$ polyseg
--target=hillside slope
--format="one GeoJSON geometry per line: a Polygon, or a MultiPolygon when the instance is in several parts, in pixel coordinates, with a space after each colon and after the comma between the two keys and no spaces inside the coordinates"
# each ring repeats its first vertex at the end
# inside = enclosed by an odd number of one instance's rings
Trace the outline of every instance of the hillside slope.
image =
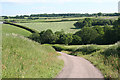
{"type": "Polygon", "coordinates": [[[26,37],[32,34],[30,32],[26,30],[12,25],[6,24],[2,24],[2,33],[12,33],[19,34],[23,36],[27,36],[26,37]]]}
{"type": "Polygon", "coordinates": [[[51,47],[50,46],[40,45],[40,44],[30,40],[22,36],[15,34],[3,34],[3,37],[2,42],[3,40],[2,49],[2,70],[3,68],[2,74],[2,78],[49,78],[54,77],[58,74],[61,69],[63,65],[63,61],[62,61],[57,58],[58,54],[56,54],[55,50],[51,47]]]}

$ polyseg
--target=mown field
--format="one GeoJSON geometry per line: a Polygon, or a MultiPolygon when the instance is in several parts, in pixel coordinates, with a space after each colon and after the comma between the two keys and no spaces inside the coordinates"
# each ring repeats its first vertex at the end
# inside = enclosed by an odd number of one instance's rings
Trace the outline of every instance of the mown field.
{"type": "Polygon", "coordinates": [[[22,35],[27,37],[28,36],[32,34],[28,31],[21,28],[19,28],[15,26],[7,24],[2,24],[2,33],[13,33],[22,35]]]}
{"type": "Polygon", "coordinates": [[[65,33],[76,33],[74,32],[81,30],[79,29],[75,29],[75,26],[73,24],[77,21],[69,21],[67,22],[47,22],[33,23],[16,23],[18,24],[29,27],[29,28],[37,30],[40,32],[44,30],[50,29],[54,32],[62,30],[64,30],[65,33]]]}
{"type": "Polygon", "coordinates": [[[17,27],[6,24],[3,24],[2,29],[3,27],[2,34],[2,78],[52,78],[56,77],[56,76],[61,70],[63,66],[63,61],[58,59],[59,54],[56,53],[56,52],[51,46],[41,45],[38,43],[28,39],[29,38],[25,38],[24,36],[28,37],[31,33],[27,31],[17,27]]]}
{"type": "Polygon", "coordinates": [[[65,18],[53,17],[57,19],[53,19],[50,17],[51,18],[47,17],[46,18],[45,20],[43,16],[42,18],[35,20],[27,20],[25,19],[21,21],[25,21],[24,20],[29,22],[20,23],[20,22],[16,23],[18,24],[29,27],[29,28],[37,30],[40,32],[44,30],[50,29],[54,32],[62,30],[66,31],[64,32],[67,33],[74,33],[80,30],[81,29],[76,29],[75,25],[74,27],[74,23],[75,23],[81,19],[89,18],[100,19],[111,19],[115,20],[119,17],[108,17],[110,16],[106,17],[102,16],[104,17],[96,17],[98,18],[94,17],[77,17],[69,18],[65,18]]]}

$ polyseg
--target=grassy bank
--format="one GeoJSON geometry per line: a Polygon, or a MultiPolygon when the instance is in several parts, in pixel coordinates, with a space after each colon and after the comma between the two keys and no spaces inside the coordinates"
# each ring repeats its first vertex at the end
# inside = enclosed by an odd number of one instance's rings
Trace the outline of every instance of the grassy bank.
{"type": "Polygon", "coordinates": [[[103,74],[105,78],[118,78],[118,71],[120,68],[120,64],[119,66],[120,63],[118,61],[120,58],[120,54],[119,56],[120,52],[120,43],[116,43],[116,44],[112,46],[105,49],[100,49],[100,50],[87,55],[82,56],[87,59],[93,63],[96,67],[100,69],[103,74]]]}
{"type": "Polygon", "coordinates": [[[26,30],[32,33],[40,33],[36,30],[32,29],[28,27],[17,24],[10,22],[6,22],[8,21],[4,22],[4,24],[7,24],[15,26],[26,30]]]}
{"type": "Polygon", "coordinates": [[[6,24],[2,24],[2,33],[13,33],[21,35],[26,36],[26,37],[32,34],[33,33],[31,33],[28,31],[18,27],[12,25],[6,24]]]}
{"type": "Polygon", "coordinates": [[[64,52],[71,55],[84,57],[86,59],[93,63],[98,69],[100,69],[105,78],[118,78],[118,70],[120,70],[120,67],[118,59],[120,59],[120,42],[117,43],[113,45],[75,45],[71,46],[59,45],[52,45],[56,50],[64,52]]]}
{"type": "Polygon", "coordinates": [[[62,68],[63,65],[63,61],[62,61],[57,58],[58,54],[56,54],[56,51],[51,47],[47,45],[41,45],[38,43],[32,41],[28,39],[23,37],[16,34],[3,34],[2,55],[2,70],[3,68],[2,74],[2,78],[48,78],[55,77],[62,68]]]}

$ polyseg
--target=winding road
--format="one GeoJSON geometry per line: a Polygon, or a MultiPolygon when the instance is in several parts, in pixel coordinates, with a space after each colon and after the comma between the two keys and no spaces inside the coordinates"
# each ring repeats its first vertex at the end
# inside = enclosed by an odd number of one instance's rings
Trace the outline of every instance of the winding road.
{"type": "Polygon", "coordinates": [[[56,78],[104,78],[100,71],[95,67],[94,66],[94,65],[90,63],[92,62],[90,62],[85,59],[81,57],[72,56],[61,52],[58,52],[62,55],[60,56],[59,57],[59,58],[64,60],[64,68],[63,69],[56,78]]]}

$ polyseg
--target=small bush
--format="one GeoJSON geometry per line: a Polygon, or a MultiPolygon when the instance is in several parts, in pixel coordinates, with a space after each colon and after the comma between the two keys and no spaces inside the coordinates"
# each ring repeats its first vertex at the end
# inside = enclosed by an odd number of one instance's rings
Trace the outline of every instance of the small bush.
{"type": "Polygon", "coordinates": [[[40,37],[39,33],[34,33],[27,38],[29,38],[37,42],[41,43],[40,38],[40,37]]]}
{"type": "Polygon", "coordinates": [[[52,46],[56,51],[60,51],[65,50],[64,47],[58,46],[54,46],[56,45],[52,46]]]}
{"type": "Polygon", "coordinates": [[[120,53],[120,42],[117,43],[113,46],[110,47],[106,49],[105,50],[102,54],[106,56],[114,55],[115,57],[115,55],[120,57],[119,55],[120,53]]]}
{"type": "Polygon", "coordinates": [[[107,65],[112,65],[113,69],[115,70],[119,70],[119,65],[118,60],[120,57],[120,42],[116,43],[115,45],[108,48],[104,50],[105,51],[100,54],[104,55],[104,63],[107,65]]]}
{"type": "Polygon", "coordinates": [[[59,45],[53,45],[52,47],[57,51],[71,51],[73,52],[77,49],[75,48],[69,48],[59,45]]]}

